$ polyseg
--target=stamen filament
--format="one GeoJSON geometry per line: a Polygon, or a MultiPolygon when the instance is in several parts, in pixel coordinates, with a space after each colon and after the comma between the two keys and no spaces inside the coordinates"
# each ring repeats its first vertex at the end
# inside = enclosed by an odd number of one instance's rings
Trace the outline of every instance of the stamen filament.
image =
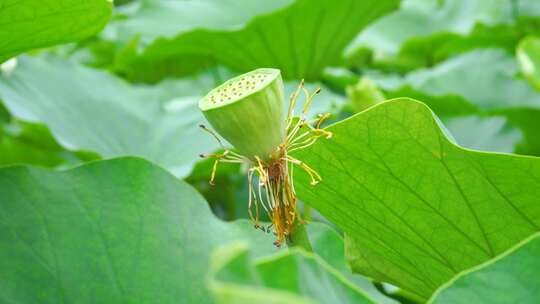
{"type": "Polygon", "coordinates": [[[223,144],[219,138],[219,136],[212,130],[206,127],[205,125],[201,124],[200,123],[199,127],[206,132],[210,134],[211,134],[218,143],[222,149],[226,149],[225,148],[223,144]]]}
{"type": "Polygon", "coordinates": [[[297,133],[300,129],[305,123],[305,120],[302,118],[300,118],[294,127],[292,131],[288,134],[286,138],[286,142],[290,141],[297,133]]]}
{"type": "Polygon", "coordinates": [[[314,93],[310,95],[308,91],[303,87],[305,93],[307,97],[306,101],[303,108],[302,114],[304,114],[305,115],[308,111],[310,107],[313,100],[314,96],[320,93],[321,89],[319,88],[316,89],[314,93]]]}
{"type": "Polygon", "coordinates": [[[292,152],[305,149],[311,146],[316,143],[316,142],[318,138],[314,138],[308,143],[300,146],[292,147],[289,150],[289,152],[292,152]]]}
{"type": "Polygon", "coordinates": [[[310,176],[311,180],[311,184],[314,185],[321,181],[322,177],[314,170],[306,164],[305,163],[290,156],[287,156],[285,159],[293,164],[297,165],[305,171],[310,176]]]}
{"type": "Polygon", "coordinates": [[[299,85],[293,94],[292,93],[290,99],[289,104],[287,118],[287,125],[286,129],[288,130],[292,121],[293,116],[294,118],[294,108],[296,104],[298,96],[300,92],[304,85],[304,80],[302,79],[299,85]]]}

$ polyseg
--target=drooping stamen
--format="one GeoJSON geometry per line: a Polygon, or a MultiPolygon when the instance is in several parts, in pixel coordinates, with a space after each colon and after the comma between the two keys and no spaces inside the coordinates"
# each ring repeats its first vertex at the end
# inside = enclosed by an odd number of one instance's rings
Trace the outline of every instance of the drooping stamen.
{"type": "Polygon", "coordinates": [[[321,89],[319,88],[316,89],[314,93],[310,95],[308,91],[303,87],[305,93],[307,97],[306,101],[303,108],[302,114],[305,115],[306,115],[310,107],[313,100],[314,96],[320,93],[321,89]]]}
{"type": "Polygon", "coordinates": [[[222,149],[226,149],[225,148],[223,144],[217,134],[212,130],[206,127],[205,125],[201,124],[198,126],[203,130],[211,135],[219,144],[222,149]]]}
{"type": "Polygon", "coordinates": [[[287,119],[287,124],[286,129],[288,130],[292,121],[293,116],[294,118],[294,107],[295,107],[300,90],[304,87],[304,81],[303,78],[295,91],[290,97],[288,111],[286,121],[287,119]]]}
{"type": "Polygon", "coordinates": [[[317,142],[318,137],[314,137],[316,138],[310,138],[303,142],[298,143],[290,146],[289,148],[289,152],[292,152],[305,149],[311,146],[317,142]]]}
{"type": "Polygon", "coordinates": [[[285,159],[293,164],[297,165],[305,171],[310,176],[311,180],[311,185],[315,185],[321,181],[322,181],[322,177],[314,170],[306,164],[305,163],[290,156],[287,156],[285,159]]]}
{"type": "Polygon", "coordinates": [[[320,129],[320,127],[324,120],[326,120],[330,115],[330,113],[325,113],[324,115],[322,114],[318,114],[318,120],[315,126],[316,129],[320,129]]]}

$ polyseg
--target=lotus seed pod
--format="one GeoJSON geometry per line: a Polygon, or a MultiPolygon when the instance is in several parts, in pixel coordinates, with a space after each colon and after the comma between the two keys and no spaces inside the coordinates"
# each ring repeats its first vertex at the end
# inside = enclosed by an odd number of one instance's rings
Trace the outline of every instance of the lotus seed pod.
{"type": "Polygon", "coordinates": [[[270,158],[277,148],[285,139],[285,122],[283,104],[283,85],[279,69],[260,68],[231,79],[209,92],[199,103],[199,107],[208,121],[217,132],[230,143],[242,154],[252,159],[257,156],[264,160],[270,158]]]}

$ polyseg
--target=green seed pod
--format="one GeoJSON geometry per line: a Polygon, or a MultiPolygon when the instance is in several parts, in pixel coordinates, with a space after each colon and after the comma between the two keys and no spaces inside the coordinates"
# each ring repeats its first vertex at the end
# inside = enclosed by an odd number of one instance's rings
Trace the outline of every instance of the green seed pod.
{"type": "Polygon", "coordinates": [[[270,158],[277,148],[285,139],[285,123],[283,103],[283,85],[279,69],[260,68],[231,79],[209,92],[204,98],[199,101],[199,107],[208,121],[217,132],[247,157],[253,159],[257,156],[264,160],[270,158]]]}

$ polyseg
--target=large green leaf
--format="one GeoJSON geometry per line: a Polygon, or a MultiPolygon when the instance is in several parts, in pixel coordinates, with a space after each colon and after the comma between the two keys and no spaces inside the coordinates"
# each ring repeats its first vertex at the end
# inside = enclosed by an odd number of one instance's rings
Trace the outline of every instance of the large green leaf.
{"type": "Polygon", "coordinates": [[[140,159],[124,158],[93,163],[64,172],[58,172],[25,167],[0,168],[0,270],[2,274],[0,300],[6,303],[211,303],[211,296],[203,285],[212,248],[234,241],[253,242],[257,255],[275,251],[271,236],[257,231],[247,222],[224,223],[215,218],[200,195],[189,186],[158,167],[140,159]]]}
{"type": "Polygon", "coordinates": [[[247,303],[301,304],[316,303],[377,303],[356,287],[338,272],[316,255],[299,250],[289,250],[277,255],[253,261],[249,254],[248,247],[242,244],[236,244],[221,249],[214,255],[213,268],[210,274],[209,286],[215,296],[218,303],[247,303]]]}
{"type": "MultiPolygon", "coordinates": [[[[179,177],[187,176],[201,153],[211,152],[217,148],[217,144],[209,135],[197,127],[204,120],[197,106],[199,98],[212,88],[219,79],[214,80],[209,74],[183,79],[166,81],[154,86],[142,86],[132,85],[108,73],[89,68],[54,57],[21,57],[13,71],[0,75],[0,96],[11,114],[22,120],[43,123],[48,126],[59,143],[66,149],[91,151],[105,158],[121,156],[140,156],[161,165],[179,177]]],[[[318,95],[309,114],[313,115],[339,108],[344,102],[344,98],[324,88],[322,93],[318,95]]],[[[285,84],[285,92],[291,92],[296,89],[298,82],[285,84]]],[[[306,84],[307,88],[314,89],[317,84],[306,84]]]]}
{"type": "Polygon", "coordinates": [[[519,143],[515,150],[516,153],[540,156],[540,137],[538,131],[540,119],[540,109],[534,109],[522,108],[520,109],[514,109],[502,111],[502,114],[507,117],[508,121],[515,127],[521,130],[523,134],[523,141],[519,143]]]}
{"type": "Polygon", "coordinates": [[[424,37],[414,37],[406,41],[401,47],[397,55],[383,56],[377,56],[373,65],[376,67],[387,70],[395,69],[401,71],[414,69],[428,66],[432,66],[450,57],[479,48],[501,48],[505,50],[510,54],[514,53],[516,47],[522,38],[528,35],[536,34],[540,33],[540,18],[527,18],[511,24],[499,24],[490,26],[482,24],[476,24],[474,28],[468,33],[464,34],[448,32],[440,32],[424,37]]]}
{"type": "MultiPolygon", "coordinates": [[[[145,48],[141,54],[135,54],[119,63],[116,69],[132,80],[155,81],[167,75],[184,75],[198,68],[206,66],[211,62],[218,62],[240,72],[249,70],[263,66],[281,68],[284,78],[297,79],[317,80],[324,67],[339,63],[343,49],[367,24],[395,8],[399,4],[397,0],[378,1],[372,0],[363,1],[349,0],[330,1],[326,0],[296,0],[293,4],[283,9],[264,15],[260,15],[250,20],[245,26],[232,29],[217,29],[216,22],[209,28],[194,28],[190,31],[182,30],[175,38],[160,38],[145,48]]],[[[276,6],[267,0],[263,6],[267,5],[276,6]]],[[[214,2],[221,3],[221,1],[208,1],[209,5],[214,2]]],[[[236,9],[239,13],[244,9],[236,9]]]]}
{"type": "Polygon", "coordinates": [[[112,9],[112,1],[106,0],[65,0],[61,1],[53,0],[0,0],[0,14],[1,26],[0,37],[0,63],[12,57],[29,50],[61,43],[65,43],[79,40],[95,34],[101,30],[109,20],[112,9]]]}
{"type": "Polygon", "coordinates": [[[507,118],[498,116],[485,117],[474,115],[451,117],[443,119],[444,124],[448,129],[456,141],[460,146],[472,149],[484,151],[500,152],[511,153],[515,151],[515,147],[519,145],[523,138],[522,132],[509,124],[507,118]]]}
{"type": "Polygon", "coordinates": [[[517,52],[517,56],[522,70],[525,75],[528,79],[531,84],[538,90],[540,90],[540,39],[536,37],[527,37],[521,41],[518,47],[517,52]]]}
{"type": "Polygon", "coordinates": [[[469,303],[488,304],[525,303],[537,303],[540,298],[540,280],[538,274],[540,267],[540,234],[536,234],[498,257],[472,269],[459,274],[435,293],[429,303],[467,304],[469,303]]]}
{"type": "MultiPolygon", "coordinates": [[[[515,127],[522,131],[524,138],[518,147],[513,149],[520,153],[540,155],[540,138],[537,131],[540,118],[540,94],[536,91],[524,80],[516,77],[519,69],[514,58],[502,50],[498,49],[487,49],[473,51],[450,59],[429,69],[423,69],[412,72],[402,77],[394,75],[371,75],[376,83],[386,90],[388,97],[400,97],[404,96],[418,98],[427,104],[440,116],[471,114],[486,112],[491,115],[503,116],[515,127]]],[[[457,132],[465,129],[450,130],[457,132]]]]}
{"type": "Polygon", "coordinates": [[[216,148],[216,144],[209,136],[198,129],[198,125],[203,119],[197,107],[198,98],[214,86],[213,80],[206,77],[165,82],[155,87],[132,86],[108,73],[88,68],[54,57],[31,58],[23,56],[13,72],[0,76],[0,96],[11,114],[22,120],[46,124],[61,145],[69,150],[86,150],[95,152],[104,157],[113,157],[131,155],[140,156],[163,166],[178,176],[186,176],[200,153],[211,151],[216,148]]]}
{"type": "Polygon", "coordinates": [[[112,21],[103,35],[107,38],[113,38],[123,41],[128,41],[136,36],[140,36],[140,41],[143,46],[147,46],[159,38],[173,38],[179,34],[199,29],[214,30],[234,30],[242,27],[257,15],[267,14],[286,7],[294,2],[294,0],[277,0],[273,1],[259,0],[220,0],[186,1],[146,0],[137,5],[134,11],[118,10],[119,15],[127,15],[127,17],[112,21]]]}
{"type": "Polygon", "coordinates": [[[388,76],[374,77],[375,82],[387,90],[396,90],[403,87],[410,87],[419,92],[432,96],[457,95],[464,98],[475,107],[484,110],[497,110],[511,108],[526,108],[540,109],[540,94],[530,87],[526,81],[515,77],[519,70],[514,57],[499,49],[482,49],[466,53],[452,58],[431,68],[414,71],[403,77],[395,76],[388,76]]]}
{"type": "Polygon", "coordinates": [[[379,57],[399,52],[401,45],[412,38],[425,37],[440,32],[467,34],[473,29],[475,24],[480,23],[485,25],[508,24],[515,22],[516,15],[523,16],[540,16],[540,6],[536,0],[508,1],[474,0],[449,0],[443,1],[421,0],[405,0],[399,10],[379,20],[370,26],[358,36],[348,49],[349,54],[360,47],[366,47],[375,51],[379,57]]]}
{"type": "Polygon", "coordinates": [[[426,298],[439,286],[461,271],[486,261],[509,248],[521,240],[539,230],[540,226],[540,158],[477,152],[460,148],[445,137],[431,111],[422,103],[404,98],[383,103],[328,128],[334,135],[331,140],[321,141],[308,150],[295,155],[317,170],[324,180],[315,187],[309,186],[309,180],[303,172],[295,171],[295,186],[301,199],[314,207],[323,215],[345,232],[347,238],[347,254],[353,270],[379,280],[389,282],[426,298]]]}
{"type": "Polygon", "coordinates": [[[0,133],[0,167],[16,164],[29,164],[47,167],[56,167],[64,163],[64,158],[55,151],[43,150],[36,147],[20,141],[6,134],[0,133]]]}
{"type": "Polygon", "coordinates": [[[3,105],[0,99],[0,167],[17,164],[29,164],[46,167],[58,167],[67,164],[73,165],[77,163],[80,158],[73,153],[66,151],[58,145],[46,127],[42,125],[25,123],[16,120],[11,117],[3,105]]]}
{"type": "Polygon", "coordinates": [[[55,167],[64,166],[68,164],[73,165],[79,163],[79,158],[73,153],[66,151],[55,142],[50,133],[45,126],[23,123],[14,121],[3,125],[0,122],[0,167],[3,166],[18,164],[29,164],[47,167],[55,167]]]}
{"type": "Polygon", "coordinates": [[[353,284],[361,289],[371,298],[377,303],[382,304],[395,304],[397,302],[390,298],[385,296],[378,290],[375,287],[371,280],[361,275],[352,273],[351,269],[346,262],[345,253],[344,241],[342,236],[338,234],[335,230],[324,224],[315,222],[311,222],[306,227],[313,250],[314,253],[320,257],[333,268],[338,271],[353,284]]]}
{"type": "Polygon", "coordinates": [[[3,105],[0,99],[0,126],[1,126],[10,122],[11,118],[11,117],[8,112],[3,105]]]}

